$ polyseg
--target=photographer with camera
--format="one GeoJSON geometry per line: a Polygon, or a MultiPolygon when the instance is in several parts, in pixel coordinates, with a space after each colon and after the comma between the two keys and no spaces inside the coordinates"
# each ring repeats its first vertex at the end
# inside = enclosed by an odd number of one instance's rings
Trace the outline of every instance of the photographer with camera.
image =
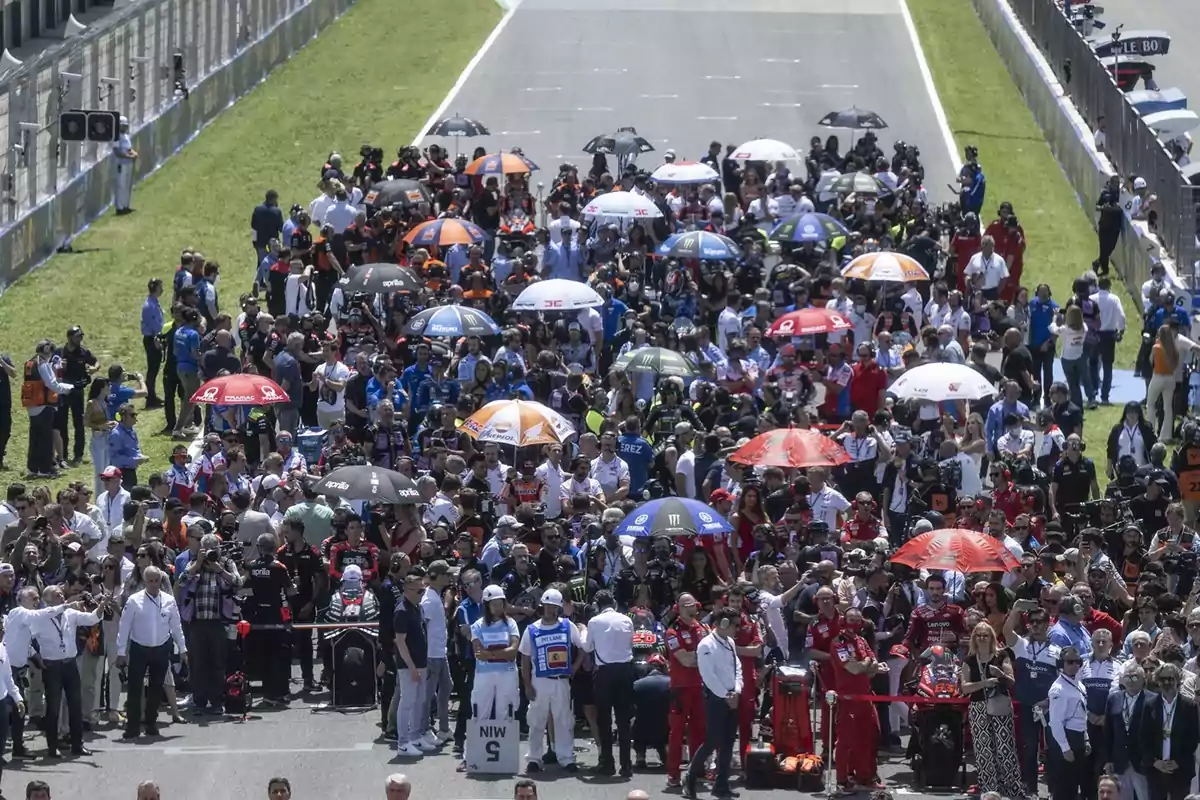
{"type": "Polygon", "coordinates": [[[234,621],[235,596],[243,582],[235,563],[222,553],[222,540],[214,533],[208,533],[201,538],[199,557],[191,561],[178,582],[177,591],[187,591],[187,599],[180,613],[188,622],[188,648],[193,654],[190,670],[194,709],[199,713],[223,714],[226,659],[228,643],[226,627],[234,621]]]}
{"type": "Polygon", "coordinates": [[[1175,502],[1169,505],[1166,511],[1167,526],[1153,535],[1148,546],[1147,560],[1162,562],[1164,570],[1169,578],[1169,589],[1179,596],[1183,597],[1188,595],[1195,581],[1197,570],[1196,532],[1185,524],[1185,511],[1182,503],[1175,502]]]}

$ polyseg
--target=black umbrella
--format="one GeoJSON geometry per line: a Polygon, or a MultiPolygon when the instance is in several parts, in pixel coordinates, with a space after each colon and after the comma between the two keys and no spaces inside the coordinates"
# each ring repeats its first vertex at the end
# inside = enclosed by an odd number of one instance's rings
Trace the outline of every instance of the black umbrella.
{"type": "Polygon", "coordinates": [[[617,129],[617,133],[596,136],[582,148],[585,153],[594,154],[598,153],[616,155],[619,163],[623,163],[640,154],[653,151],[654,147],[645,139],[637,134],[636,130],[631,127],[617,129]]]}
{"type": "Polygon", "coordinates": [[[427,136],[454,137],[464,137],[487,136],[491,134],[483,123],[464,117],[456,116],[443,119],[432,126],[427,132],[427,136]]]}
{"type": "Polygon", "coordinates": [[[817,123],[824,127],[850,129],[863,129],[874,130],[888,128],[887,123],[877,113],[852,106],[849,110],[830,112],[817,123]]]}
{"type": "Polygon", "coordinates": [[[425,186],[419,181],[407,179],[393,179],[375,183],[368,191],[364,199],[364,204],[373,210],[393,205],[399,205],[407,208],[411,208],[422,202],[432,205],[432,198],[425,186]]]}
{"type": "Polygon", "coordinates": [[[380,294],[388,294],[400,291],[417,292],[424,288],[422,280],[411,268],[385,263],[377,263],[352,267],[343,284],[343,292],[348,295],[357,293],[380,294]]]}
{"type": "Polygon", "coordinates": [[[352,500],[374,501],[402,505],[414,505],[420,502],[420,494],[413,479],[395,471],[368,465],[342,467],[334,470],[318,481],[312,488],[315,493],[352,500]]]}

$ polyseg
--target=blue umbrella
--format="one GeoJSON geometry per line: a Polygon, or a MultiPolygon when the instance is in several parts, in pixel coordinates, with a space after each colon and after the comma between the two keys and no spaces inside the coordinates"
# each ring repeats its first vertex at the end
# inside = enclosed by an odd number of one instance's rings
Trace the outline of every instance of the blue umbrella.
{"type": "Polygon", "coordinates": [[[811,212],[786,218],[773,228],[768,237],[774,241],[797,243],[820,243],[839,236],[848,236],[849,232],[841,222],[829,215],[811,212]]]}
{"type": "Polygon", "coordinates": [[[432,337],[491,336],[500,334],[500,328],[488,315],[476,309],[455,305],[445,305],[426,309],[418,313],[408,320],[404,328],[406,334],[432,337]]]}
{"type": "Polygon", "coordinates": [[[733,528],[725,518],[709,506],[696,500],[674,497],[670,497],[648,502],[634,509],[615,529],[615,534],[642,537],[657,535],[678,536],[713,535],[732,532],[733,528]]]}
{"type": "Polygon", "coordinates": [[[661,256],[683,259],[724,260],[739,260],[742,255],[740,248],[733,240],[723,235],[705,231],[691,231],[670,236],[655,251],[661,256]]]}

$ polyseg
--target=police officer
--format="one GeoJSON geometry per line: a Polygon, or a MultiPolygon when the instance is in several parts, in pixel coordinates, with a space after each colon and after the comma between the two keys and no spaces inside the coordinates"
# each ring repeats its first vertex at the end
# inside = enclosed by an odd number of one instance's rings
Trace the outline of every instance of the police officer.
{"type": "Polygon", "coordinates": [[[246,637],[247,657],[252,670],[262,677],[265,704],[281,707],[287,703],[290,658],[281,657],[281,653],[290,653],[290,644],[282,624],[291,619],[290,608],[285,621],[284,611],[289,598],[296,595],[297,591],[287,567],[276,558],[276,540],[273,534],[263,532],[256,541],[256,558],[243,565],[245,584],[249,592],[243,607],[243,617],[252,626],[246,637]],[[256,625],[276,627],[255,630],[256,625]]]}
{"type": "Polygon", "coordinates": [[[554,750],[558,763],[567,771],[574,772],[577,768],[574,758],[573,741],[574,716],[572,711],[570,679],[585,646],[579,627],[570,621],[561,618],[564,602],[563,595],[557,589],[549,588],[541,596],[542,616],[526,627],[518,647],[521,657],[521,676],[529,702],[527,717],[529,727],[527,773],[540,772],[544,749],[547,720],[553,720],[554,750]]]}
{"type": "Polygon", "coordinates": [[[117,142],[113,146],[113,152],[116,168],[116,175],[114,203],[117,214],[122,215],[131,213],[135,210],[131,208],[131,198],[134,168],[138,153],[133,147],[129,133],[129,121],[124,115],[119,118],[119,136],[117,142]]]}

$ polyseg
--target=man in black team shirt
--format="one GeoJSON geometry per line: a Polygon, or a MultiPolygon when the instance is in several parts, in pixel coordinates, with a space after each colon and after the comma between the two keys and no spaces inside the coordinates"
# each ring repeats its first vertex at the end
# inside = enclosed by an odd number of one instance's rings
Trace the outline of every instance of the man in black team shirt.
{"type": "Polygon", "coordinates": [[[1030,351],[1022,342],[1021,332],[1013,327],[1005,333],[1003,341],[1003,355],[1001,371],[1005,378],[1017,381],[1021,389],[1020,401],[1031,407],[1035,405],[1039,395],[1040,387],[1035,378],[1033,361],[1030,351]]]}

